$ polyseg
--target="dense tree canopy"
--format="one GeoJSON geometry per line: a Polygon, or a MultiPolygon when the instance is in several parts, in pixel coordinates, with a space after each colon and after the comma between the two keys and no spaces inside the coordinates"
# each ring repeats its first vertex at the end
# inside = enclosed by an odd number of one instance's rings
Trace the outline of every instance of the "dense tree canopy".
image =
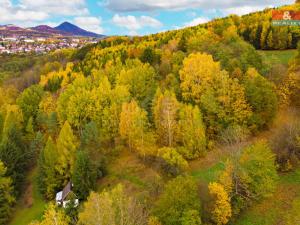
{"type": "Polygon", "coordinates": [[[189,177],[184,177],[180,176],[168,182],[166,186],[164,191],[158,200],[156,204],[155,213],[163,224],[170,225],[180,225],[184,224],[187,218],[186,215],[195,214],[196,221],[198,220],[200,213],[201,206],[199,197],[197,192],[197,186],[193,178],[189,177]],[[194,210],[192,214],[191,210],[194,210]]]}
{"type": "Polygon", "coordinates": [[[277,98],[274,85],[269,81],[263,77],[254,69],[249,69],[245,75],[244,81],[245,91],[246,97],[253,111],[251,119],[251,123],[259,128],[268,125],[274,118],[276,114],[277,110],[278,103],[277,102],[277,98]]]}
{"type": "MultiPolygon", "coordinates": [[[[38,224],[137,225],[173,225],[230,224],[238,221],[240,212],[269,197],[277,190],[278,168],[281,176],[298,169],[300,160],[300,127],[295,118],[299,118],[300,70],[300,49],[284,54],[298,54],[291,60],[278,52],[256,51],[296,48],[300,35],[300,30],[295,26],[272,26],[270,8],[263,11],[242,16],[233,15],[196,26],[139,37],[107,37],[96,44],[77,50],[61,50],[42,55],[14,56],[0,56],[0,224],[6,224],[15,200],[19,200],[23,189],[28,188],[22,199],[30,195],[36,170],[39,190],[46,201],[53,201],[57,192],[62,190],[68,182],[73,182],[72,190],[80,201],[78,207],[61,208],[50,204],[38,224]],[[280,55],[276,60],[267,54],[280,55]],[[272,142],[261,141],[261,136],[272,142]]],[[[291,204],[286,203],[286,224],[296,224],[299,201],[295,198],[291,204]]],[[[280,7],[285,10],[300,9],[298,4],[280,7]]],[[[279,185],[285,185],[286,179],[282,179],[279,185]]]]}
{"type": "Polygon", "coordinates": [[[151,102],[156,90],[156,73],[154,69],[148,64],[144,64],[137,60],[132,61],[127,61],[124,69],[120,73],[117,79],[117,83],[120,85],[126,85],[132,97],[139,101],[143,108],[148,109],[151,107],[151,102]]]}
{"type": "Polygon", "coordinates": [[[131,197],[125,196],[124,189],[120,184],[110,191],[104,191],[100,194],[92,192],[87,201],[84,205],[84,209],[79,215],[79,223],[89,225],[97,225],[102,224],[119,225],[147,225],[147,213],[140,204],[139,202],[131,197]]]}
{"type": "Polygon", "coordinates": [[[236,80],[229,77],[226,71],[221,70],[219,63],[213,60],[212,56],[205,54],[198,53],[189,55],[184,61],[182,70],[180,71],[181,87],[183,96],[187,101],[198,104],[202,109],[204,113],[204,118],[208,126],[208,130],[209,134],[215,134],[232,125],[236,125],[245,126],[251,115],[252,114],[251,109],[246,100],[244,89],[236,80]]]}
{"type": "Polygon", "coordinates": [[[25,123],[26,122],[27,122],[30,117],[35,118],[36,118],[38,112],[39,104],[43,96],[43,92],[44,94],[42,87],[38,85],[34,85],[24,90],[17,100],[17,103],[20,107],[23,113],[25,123]]]}

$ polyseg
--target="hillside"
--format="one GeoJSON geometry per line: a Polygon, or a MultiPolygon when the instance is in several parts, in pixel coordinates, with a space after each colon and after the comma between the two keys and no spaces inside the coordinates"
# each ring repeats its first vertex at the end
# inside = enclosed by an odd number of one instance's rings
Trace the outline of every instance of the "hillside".
{"type": "Polygon", "coordinates": [[[70,37],[68,36],[85,37],[102,38],[105,36],[104,35],[91,32],[85,30],[75,25],[68,22],[63,22],[63,23],[59,25],[56,27],[52,27],[45,25],[39,25],[35,27],[25,28],[20,27],[13,25],[4,25],[0,26],[0,35],[6,37],[22,36],[33,37],[54,37],[61,36],[70,37]]]}
{"type": "Polygon", "coordinates": [[[59,31],[68,33],[74,36],[91,37],[95,37],[99,38],[104,36],[105,35],[98,34],[84,30],[79,27],[68,22],[65,22],[54,28],[55,30],[59,30],[59,31]]]}
{"type": "MultiPolygon", "coordinates": [[[[214,21],[208,23],[200,26],[215,30],[213,32],[219,33],[224,30],[220,26],[230,26],[230,24],[234,23],[236,27],[238,34],[246,41],[250,43],[257,49],[270,50],[274,50],[295,49],[299,40],[300,36],[300,29],[296,26],[272,26],[271,21],[272,23],[272,7],[263,11],[248,14],[241,17],[234,15],[230,16],[226,18],[218,19],[214,21]]],[[[274,9],[277,10],[292,10],[299,11],[300,7],[299,4],[293,4],[295,5],[284,6],[274,9]]]]}
{"type": "Polygon", "coordinates": [[[70,35],[69,33],[65,32],[59,30],[46,25],[38,25],[40,26],[32,27],[29,29],[31,30],[42,33],[48,33],[49,35],[53,34],[54,35],[66,35],[64,36],[70,35]]]}
{"type": "MultiPolygon", "coordinates": [[[[246,225],[295,225],[299,222],[300,198],[300,110],[300,48],[296,28],[288,27],[275,28],[266,23],[269,19],[269,10],[239,17],[231,16],[201,25],[139,37],[108,37],[94,45],[90,45],[78,50],[62,50],[39,56],[0,56],[0,224],[22,225],[28,224],[41,225],[57,223],[64,225],[97,225],[102,224],[123,225],[211,225],[215,224],[246,225]],[[260,29],[269,31],[259,33],[260,29]],[[248,35],[254,32],[258,36],[248,35]]],[[[58,29],[83,35],[82,30],[66,23],[58,29]]],[[[47,32],[53,28],[42,26],[35,29],[47,32]]],[[[297,8],[298,4],[284,7],[297,8]]]]}

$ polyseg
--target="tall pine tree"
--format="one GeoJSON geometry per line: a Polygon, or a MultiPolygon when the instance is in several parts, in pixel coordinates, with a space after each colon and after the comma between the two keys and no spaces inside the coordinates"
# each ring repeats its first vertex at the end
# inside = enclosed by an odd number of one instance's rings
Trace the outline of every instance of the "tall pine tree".
{"type": "Polygon", "coordinates": [[[58,161],[58,157],[59,157],[56,146],[51,137],[49,137],[45,147],[40,154],[38,165],[39,170],[38,179],[40,191],[44,194],[46,198],[51,199],[54,197],[55,192],[61,188],[63,184],[64,180],[62,176],[58,173],[59,168],[58,161]]]}
{"type": "Polygon", "coordinates": [[[0,159],[4,164],[7,168],[7,175],[13,179],[13,183],[15,187],[16,194],[17,194],[24,180],[25,172],[28,166],[28,162],[29,156],[27,149],[28,149],[24,142],[22,138],[22,134],[18,127],[12,122],[6,129],[6,133],[1,142],[0,147],[0,159]]]}
{"type": "Polygon", "coordinates": [[[74,135],[71,127],[67,120],[63,126],[58,137],[57,142],[58,159],[59,167],[58,165],[59,171],[62,177],[63,176],[66,181],[69,180],[74,167],[74,164],[76,155],[76,151],[78,146],[78,142],[75,135],[74,135]]]}
{"type": "Polygon", "coordinates": [[[3,163],[0,160],[0,225],[8,224],[7,223],[8,219],[12,210],[12,206],[15,201],[15,199],[13,195],[13,191],[12,182],[11,178],[6,176],[6,169],[3,163]]]}
{"type": "Polygon", "coordinates": [[[87,153],[83,151],[78,151],[76,158],[73,174],[72,179],[72,181],[74,185],[74,190],[77,196],[81,199],[86,199],[88,196],[90,191],[95,189],[96,182],[97,176],[97,172],[95,167],[91,162],[89,157],[87,153]]]}

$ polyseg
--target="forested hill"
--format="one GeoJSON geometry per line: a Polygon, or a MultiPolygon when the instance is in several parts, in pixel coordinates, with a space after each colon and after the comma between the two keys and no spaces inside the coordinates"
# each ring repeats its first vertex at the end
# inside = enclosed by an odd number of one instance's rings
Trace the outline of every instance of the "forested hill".
{"type": "MultiPolygon", "coordinates": [[[[105,49],[102,54],[106,55],[102,60],[104,64],[110,55],[111,47],[115,47],[120,51],[123,62],[127,58],[139,57],[144,57],[144,61],[147,61],[147,57],[152,57],[149,61],[161,60],[162,52],[157,50],[172,40],[171,44],[178,50],[182,52],[203,51],[213,55],[215,60],[220,61],[223,67],[230,72],[233,72],[237,67],[245,72],[249,66],[257,68],[260,72],[265,73],[261,60],[257,53],[242,40],[244,40],[249,43],[257,49],[268,50],[275,50],[296,49],[298,41],[300,37],[300,29],[296,26],[271,26],[272,9],[266,9],[266,10],[242,16],[233,15],[225,18],[214,20],[205,24],[179,30],[165,32],[142,37],[125,38],[115,38],[113,37],[99,43],[97,54],[100,49],[105,49]],[[128,46],[128,51],[123,49],[125,45],[128,46]],[[238,63],[235,57],[241,58],[238,63]],[[146,47],[147,50],[143,56],[142,55],[146,47]]],[[[279,9],[299,10],[299,4],[295,4],[288,6],[280,7],[279,9]]]]}
{"type": "MultiPolygon", "coordinates": [[[[300,157],[300,100],[300,44],[297,50],[284,52],[288,56],[284,61],[268,55],[270,51],[257,51],[251,42],[265,35],[258,35],[247,41],[248,33],[259,34],[254,26],[263,28],[269,14],[269,10],[241,17],[232,16],[202,25],[140,37],[111,37],[79,50],[70,49],[52,52],[43,56],[29,55],[0,56],[0,224],[26,225],[35,220],[34,225],[53,224],[53,217],[62,225],[98,225],[104,220],[103,224],[113,224],[146,225],[248,224],[242,219],[260,204],[272,203],[276,199],[276,207],[268,206],[269,211],[262,207],[262,218],[269,221],[268,225],[283,224],[293,225],[299,221],[300,185],[299,171],[300,157]],[[59,207],[54,204],[56,194],[66,188],[74,187],[67,208],[59,207]],[[75,198],[79,199],[80,206],[74,207],[75,198]],[[265,21],[258,17],[265,14],[265,21]],[[73,186],[67,185],[72,180],[73,186]]],[[[269,28],[267,37],[277,29],[263,44],[277,46],[280,29],[290,32],[295,28],[269,28]]],[[[296,38],[292,40],[279,48],[295,47],[296,38]]],[[[272,53],[282,56],[281,50],[272,53]]]]}
{"type": "Polygon", "coordinates": [[[216,33],[221,34],[227,28],[234,24],[236,26],[237,32],[245,40],[253,45],[257,49],[272,50],[295,49],[300,38],[300,30],[298,26],[272,26],[271,22],[272,20],[272,10],[300,10],[300,4],[295,4],[293,5],[285,6],[277,8],[271,9],[266,9],[262,11],[253,13],[239,17],[240,16],[233,15],[226,18],[218,19],[208,23],[200,26],[213,30],[216,33]]]}

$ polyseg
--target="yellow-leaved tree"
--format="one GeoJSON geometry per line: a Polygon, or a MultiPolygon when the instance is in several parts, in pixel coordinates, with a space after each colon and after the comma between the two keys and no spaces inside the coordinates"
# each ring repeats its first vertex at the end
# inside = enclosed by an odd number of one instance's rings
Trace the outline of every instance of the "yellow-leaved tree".
{"type": "Polygon", "coordinates": [[[64,212],[63,210],[56,208],[54,204],[51,203],[48,207],[44,213],[42,221],[38,222],[33,222],[29,224],[31,225],[69,225],[71,220],[70,219],[64,212]]]}
{"type": "Polygon", "coordinates": [[[58,161],[59,167],[58,165],[59,171],[59,172],[65,179],[65,183],[69,178],[70,180],[71,173],[73,170],[74,165],[75,161],[76,152],[78,145],[78,141],[73,133],[72,129],[69,123],[66,121],[63,126],[59,134],[57,141],[58,161]]]}
{"type": "Polygon", "coordinates": [[[158,136],[158,140],[160,145],[170,147],[175,146],[178,136],[178,116],[179,104],[174,93],[167,90],[163,93],[158,89],[154,100],[153,109],[154,121],[156,129],[156,132],[158,136]]]}
{"type": "Polygon", "coordinates": [[[224,171],[222,171],[219,177],[219,178],[218,182],[222,185],[229,196],[231,196],[231,194],[233,190],[233,172],[234,168],[232,162],[229,160],[227,160],[225,164],[225,168],[224,171]]]}
{"type": "Polygon", "coordinates": [[[133,97],[139,102],[142,107],[146,109],[150,109],[151,105],[151,101],[155,93],[157,85],[156,82],[156,73],[153,67],[148,64],[149,63],[144,64],[138,60],[128,60],[125,67],[120,73],[117,79],[117,84],[122,85],[126,85],[132,97],[133,97]]]}
{"type": "Polygon", "coordinates": [[[180,142],[184,146],[180,148],[180,153],[182,153],[186,159],[194,159],[201,156],[205,155],[207,143],[205,130],[205,126],[203,122],[202,114],[197,106],[187,105],[183,105],[180,110],[179,115],[179,136],[180,142]]]}
{"type": "Polygon", "coordinates": [[[222,185],[218,183],[214,182],[209,184],[208,189],[209,187],[209,192],[213,200],[212,205],[212,212],[211,210],[212,220],[218,225],[220,225],[227,224],[231,216],[231,211],[230,198],[229,198],[227,193],[222,185]]]}
{"type": "Polygon", "coordinates": [[[153,216],[152,216],[150,217],[149,217],[148,221],[148,225],[162,225],[157,217],[153,216]]]}
{"type": "Polygon", "coordinates": [[[181,83],[182,94],[185,100],[191,101],[193,102],[200,103],[201,97],[203,95],[207,88],[212,86],[214,81],[215,76],[219,76],[225,71],[221,71],[219,62],[214,62],[212,56],[205,53],[193,53],[183,60],[183,67],[180,71],[180,75],[181,83]]]}
{"type": "Polygon", "coordinates": [[[252,113],[250,107],[246,101],[244,89],[238,82],[236,79],[230,78],[227,72],[221,69],[220,64],[214,61],[211,55],[199,53],[191,54],[183,61],[183,67],[180,72],[181,86],[182,94],[185,100],[199,105],[204,114],[204,119],[207,125],[209,135],[214,135],[230,126],[238,125],[241,126],[246,126],[252,113]]]}
{"type": "Polygon", "coordinates": [[[110,191],[105,190],[100,194],[92,192],[83,206],[83,210],[79,214],[79,223],[83,225],[122,225],[146,225],[148,217],[147,211],[143,207],[134,197],[130,197],[125,194],[123,185],[118,185],[110,191]]]}
{"type": "Polygon", "coordinates": [[[292,72],[288,74],[287,74],[279,85],[278,90],[279,98],[280,102],[280,106],[283,108],[290,105],[299,106],[300,104],[299,98],[300,90],[300,79],[298,75],[296,73],[292,72]]]}
{"type": "Polygon", "coordinates": [[[149,124],[146,111],[140,108],[135,100],[134,100],[129,103],[123,103],[122,107],[122,111],[120,117],[119,129],[121,137],[126,141],[130,149],[137,151],[140,155],[145,156],[151,150],[154,143],[154,139],[153,135],[149,131],[149,124]]]}

